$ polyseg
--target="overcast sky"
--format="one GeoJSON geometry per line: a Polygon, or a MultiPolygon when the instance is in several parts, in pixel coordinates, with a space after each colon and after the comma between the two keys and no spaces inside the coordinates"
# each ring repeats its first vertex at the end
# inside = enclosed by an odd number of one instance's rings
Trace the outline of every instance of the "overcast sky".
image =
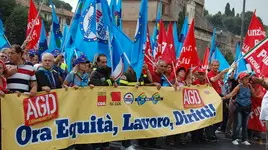
{"type": "MultiPolygon", "coordinates": [[[[243,0],[205,0],[205,8],[210,12],[208,13],[214,14],[218,12],[219,11],[224,12],[226,3],[229,2],[231,6],[231,10],[234,6],[235,10],[235,14],[240,13],[242,12],[243,4],[243,0]]],[[[256,15],[263,19],[264,24],[268,25],[268,0],[246,0],[246,11],[254,11],[256,8],[256,15]]]]}
{"type": "MultiPolygon", "coordinates": [[[[226,3],[229,2],[232,8],[234,7],[236,12],[234,13],[241,13],[242,11],[243,4],[243,0],[205,0],[205,6],[207,10],[209,10],[210,13],[214,14],[218,12],[219,11],[224,12],[226,3]]],[[[256,9],[257,15],[261,17],[264,23],[264,24],[268,25],[268,0],[246,0],[246,10],[254,11],[254,9],[256,9]]],[[[72,5],[74,11],[77,4],[78,0],[62,0],[69,3],[72,5]]]]}

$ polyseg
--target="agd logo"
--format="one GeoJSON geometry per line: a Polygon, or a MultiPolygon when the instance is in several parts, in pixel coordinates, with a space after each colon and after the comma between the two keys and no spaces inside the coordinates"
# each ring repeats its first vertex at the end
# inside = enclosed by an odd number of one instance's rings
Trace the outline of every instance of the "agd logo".
{"type": "Polygon", "coordinates": [[[23,99],[24,114],[25,125],[27,126],[50,120],[58,117],[58,109],[57,96],[55,92],[52,92],[52,93],[40,95],[35,97],[27,98],[23,99]]]}
{"type": "Polygon", "coordinates": [[[184,88],[183,91],[183,102],[184,108],[188,109],[189,108],[199,108],[204,106],[203,100],[202,99],[200,95],[198,90],[196,89],[190,89],[184,88]]]}

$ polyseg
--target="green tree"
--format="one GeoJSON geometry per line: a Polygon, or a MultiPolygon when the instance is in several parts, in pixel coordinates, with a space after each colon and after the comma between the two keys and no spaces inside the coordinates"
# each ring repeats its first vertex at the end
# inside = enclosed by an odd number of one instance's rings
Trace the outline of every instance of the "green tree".
{"type": "Polygon", "coordinates": [[[14,9],[14,7],[16,4],[15,0],[1,0],[0,3],[1,3],[0,8],[0,18],[1,18],[4,23],[9,16],[10,16],[14,9]]]}
{"type": "Polygon", "coordinates": [[[227,3],[225,7],[225,15],[227,16],[231,16],[232,13],[230,7],[230,3],[227,3]]]}
{"type": "MultiPolygon", "coordinates": [[[[52,1],[56,8],[63,8],[67,10],[72,11],[72,6],[70,4],[65,2],[61,0],[52,0],[52,1]]],[[[48,6],[50,5],[50,0],[44,0],[46,2],[44,4],[48,6]]],[[[37,0],[35,1],[40,4],[40,2],[41,4],[43,0],[37,0]]]]}
{"type": "Polygon", "coordinates": [[[205,9],[204,12],[204,16],[207,16],[209,14],[208,10],[205,9]]]}
{"type": "Polygon", "coordinates": [[[22,44],[24,41],[26,37],[26,33],[27,21],[28,15],[27,10],[26,8],[22,6],[16,5],[13,11],[8,18],[7,18],[5,22],[6,26],[6,35],[8,39],[11,44],[22,44]]]}
{"type": "Polygon", "coordinates": [[[233,8],[231,12],[231,16],[234,17],[235,17],[235,9],[233,8]]]}

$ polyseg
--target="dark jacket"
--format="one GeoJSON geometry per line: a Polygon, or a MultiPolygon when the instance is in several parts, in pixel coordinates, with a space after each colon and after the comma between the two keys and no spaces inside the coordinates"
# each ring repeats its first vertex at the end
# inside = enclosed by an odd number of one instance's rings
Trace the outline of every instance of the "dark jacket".
{"type": "Polygon", "coordinates": [[[56,89],[61,88],[62,83],[61,82],[60,78],[57,72],[54,69],[52,72],[55,82],[55,86],[57,87],[53,87],[50,82],[45,70],[40,70],[36,71],[36,76],[38,87],[38,91],[42,91],[42,87],[44,86],[48,86],[52,89],[56,89]]]}
{"type": "Polygon", "coordinates": [[[89,84],[92,84],[96,86],[112,86],[114,82],[110,77],[111,73],[111,68],[109,67],[105,67],[107,68],[98,68],[92,72],[90,76],[90,80],[89,84]]]}
{"type": "MultiPolygon", "coordinates": [[[[134,86],[138,83],[137,82],[136,74],[137,73],[128,71],[124,73],[125,74],[121,76],[120,81],[120,86],[134,86]]],[[[140,86],[144,86],[145,84],[152,83],[149,80],[147,75],[145,74],[141,74],[139,81],[140,85],[140,86]]]]}

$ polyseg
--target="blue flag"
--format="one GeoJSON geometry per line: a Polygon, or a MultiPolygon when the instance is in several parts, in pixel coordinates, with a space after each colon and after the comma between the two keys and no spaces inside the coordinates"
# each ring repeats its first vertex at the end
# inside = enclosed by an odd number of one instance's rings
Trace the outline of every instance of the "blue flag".
{"type": "Polygon", "coordinates": [[[115,22],[116,26],[118,26],[121,30],[122,28],[122,0],[117,0],[117,1],[115,9],[115,15],[114,13],[115,18],[115,22]]]}
{"type": "Polygon", "coordinates": [[[216,28],[214,28],[213,32],[213,36],[212,37],[210,49],[209,61],[210,63],[213,57],[214,54],[215,56],[216,46],[216,28]]]}
{"type": "Polygon", "coordinates": [[[160,24],[159,23],[161,19],[162,15],[162,0],[160,0],[160,2],[158,6],[157,14],[156,19],[156,23],[154,27],[153,33],[151,39],[151,44],[153,55],[154,56],[157,54],[156,49],[157,51],[158,43],[158,37],[160,24]]]}
{"type": "Polygon", "coordinates": [[[66,23],[64,26],[63,32],[63,36],[61,44],[61,48],[63,48],[65,41],[66,39],[67,41],[67,36],[69,29],[69,27],[66,23]]]}
{"type": "Polygon", "coordinates": [[[39,42],[38,54],[40,55],[47,50],[48,50],[47,39],[46,35],[45,26],[42,20],[42,25],[41,30],[39,42]]]}
{"type": "Polygon", "coordinates": [[[218,48],[217,46],[216,48],[214,58],[215,59],[219,61],[220,65],[219,70],[221,71],[230,67],[229,63],[227,61],[224,56],[218,48]]]}
{"type": "Polygon", "coordinates": [[[86,0],[84,4],[82,11],[82,14],[79,20],[79,25],[75,41],[75,47],[80,51],[91,61],[93,61],[95,56],[99,54],[105,54],[107,57],[108,61],[108,65],[110,65],[110,56],[109,58],[110,53],[108,45],[108,35],[107,28],[108,30],[108,25],[104,23],[104,18],[103,9],[101,9],[102,5],[101,0],[86,0]]]}
{"type": "Polygon", "coordinates": [[[147,20],[148,4],[148,0],[142,0],[141,2],[139,16],[136,29],[136,33],[134,42],[134,46],[131,55],[131,65],[136,74],[137,79],[139,79],[142,72],[142,69],[144,61],[144,51],[146,39],[147,25],[147,20]]]}
{"type": "Polygon", "coordinates": [[[55,4],[51,3],[52,7],[52,26],[50,38],[49,49],[49,51],[52,51],[56,49],[60,49],[61,47],[62,38],[62,34],[60,30],[60,25],[58,19],[58,18],[55,11],[54,5],[55,4]]]}
{"type": "Polygon", "coordinates": [[[112,61],[113,66],[112,69],[113,67],[112,75],[115,79],[116,80],[121,79],[119,78],[123,75],[124,69],[124,57],[123,50],[121,48],[120,43],[116,38],[115,36],[112,40],[112,59],[113,63],[112,61]]]}
{"type": "Polygon", "coordinates": [[[2,20],[0,18],[0,50],[3,48],[10,47],[10,46],[4,34],[4,28],[2,20]]]}
{"type": "Polygon", "coordinates": [[[85,0],[79,0],[74,14],[73,19],[70,26],[68,34],[67,35],[66,34],[67,38],[64,42],[64,45],[62,46],[62,50],[65,51],[65,59],[66,63],[68,66],[69,72],[72,68],[72,60],[74,53],[75,48],[74,43],[76,38],[77,32],[79,28],[79,18],[80,20],[82,10],[85,0]]]}
{"type": "Polygon", "coordinates": [[[178,48],[176,50],[176,58],[179,58],[183,44],[185,39],[188,32],[188,27],[189,29],[188,24],[189,24],[188,21],[188,17],[185,16],[184,23],[180,34],[178,38],[178,48]]]}
{"type": "Polygon", "coordinates": [[[235,61],[237,64],[237,68],[235,72],[235,79],[238,79],[239,74],[242,72],[246,72],[248,71],[247,68],[246,62],[243,57],[241,50],[240,44],[238,43],[237,42],[236,49],[236,54],[235,61]]]}

